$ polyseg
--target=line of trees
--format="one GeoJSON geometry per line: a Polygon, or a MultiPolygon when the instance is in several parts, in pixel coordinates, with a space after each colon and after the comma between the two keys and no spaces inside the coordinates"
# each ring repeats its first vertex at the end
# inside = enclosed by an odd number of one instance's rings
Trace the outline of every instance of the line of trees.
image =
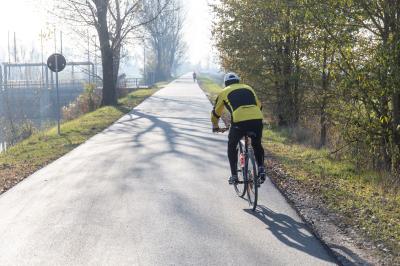
{"type": "Polygon", "coordinates": [[[101,53],[102,67],[103,92],[102,99],[102,105],[117,105],[117,95],[116,88],[119,70],[123,49],[128,45],[134,45],[134,40],[143,35],[143,32],[148,29],[149,25],[157,24],[160,21],[173,20],[175,24],[179,22],[175,20],[176,13],[170,12],[169,7],[175,3],[175,0],[73,0],[58,0],[56,5],[58,10],[57,15],[65,21],[68,21],[75,31],[81,31],[80,35],[84,35],[86,31],[86,26],[92,28],[97,34],[101,53]]]}
{"type": "Polygon", "coordinates": [[[155,74],[156,81],[169,80],[173,74],[183,61],[186,50],[186,46],[183,40],[183,25],[184,19],[181,5],[179,1],[163,0],[144,0],[144,11],[142,15],[142,22],[149,21],[158,14],[159,14],[157,19],[144,24],[145,32],[147,37],[147,41],[152,51],[149,58],[146,72],[151,72],[155,74]],[[164,8],[164,12],[160,12],[164,8]]]}
{"type": "Polygon", "coordinates": [[[268,106],[272,117],[281,126],[295,127],[306,126],[313,128],[318,135],[318,146],[336,148],[344,144],[358,161],[377,169],[386,169],[398,176],[400,171],[400,0],[267,0],[221,0],[212,7],[216,18],[213,29],[213,33],[223,67],[238,72],[257,89],[268,106]],[[333,140],[334,133],[339,136],[333,140]]]}

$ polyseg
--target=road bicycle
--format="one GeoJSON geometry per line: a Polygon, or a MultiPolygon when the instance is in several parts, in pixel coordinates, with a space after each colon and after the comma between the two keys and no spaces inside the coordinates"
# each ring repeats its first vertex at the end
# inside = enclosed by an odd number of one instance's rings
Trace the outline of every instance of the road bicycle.
{"type": "MultiPolygon", "coordinates": [[[[234,183],[234,187],[236,192],[238,196],[244,198],[247,194],[247,200],[253,211],[257,208],[258,193],[258,189],[261,183],[258,176],[258,169],[253,149],[251,145],[251,137],[255,136],[255,132],[246,132],[246,133],[242,140],[238,144],[238,165],[237,163],[238,171],[238,181],[234,183]]],[[[216,131],[219,133],[223,133],[229,130],[229,128],[221,128],[216,131]]]]}

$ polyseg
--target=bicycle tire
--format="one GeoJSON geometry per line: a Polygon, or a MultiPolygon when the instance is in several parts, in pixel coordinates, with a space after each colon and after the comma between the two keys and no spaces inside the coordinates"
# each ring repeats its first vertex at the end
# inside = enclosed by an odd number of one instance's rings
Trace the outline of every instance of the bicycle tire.
{"type": "Polygon", "coordinates": [[[248,181],[247,184],[247,193],[249,205],[251,206],[254,212],[257,206],[258,196],[258,178],[257,167],[253,150],[249,148],[247,159],[246,157],[245,169],[247,176],[248,181]]]}
{"type": "Polygon", "coordinates": [[[241,142],[239,142],[238,145],[238,159],[237,163],[238,171],[238,182],[234,184],[234,187],[236,192],[239,197],[243,197],[246,193],[247,187],[247,182],[245,182],[246,179],[244,173],[245,175],[244,166],[242,169],[240,161],[240,155],[243,154],[243,146],[241,142]]]}

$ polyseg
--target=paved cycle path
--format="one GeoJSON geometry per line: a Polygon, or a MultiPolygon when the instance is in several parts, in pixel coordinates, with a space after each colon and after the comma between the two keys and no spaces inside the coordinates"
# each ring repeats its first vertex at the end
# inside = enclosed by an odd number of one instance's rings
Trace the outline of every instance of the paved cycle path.
{"type": "Polygon", "coordinates": [[[249,211],[248,203],[235,195],[232,187],[227,184],[229,170],[226,153],[227,135],[215,135],[210,132],[209,116],[211,105],[202,91],[188,75],[175,81],[154,95],[110,127],[70,153],[41,170],[0,196],[0,265],[263,265],[335,265],[334,261],[322,246],[305,227],[295,212],[269,181],[264,184],[260,192],[260,208],[257,213],[249,211]]]}

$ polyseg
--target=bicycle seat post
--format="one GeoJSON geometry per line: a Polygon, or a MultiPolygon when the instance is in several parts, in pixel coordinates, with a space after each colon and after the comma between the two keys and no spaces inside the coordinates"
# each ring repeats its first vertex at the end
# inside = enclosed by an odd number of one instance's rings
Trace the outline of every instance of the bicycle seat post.
{"type": "Polygon", "coordinates": [[[245,137],[245,141],[246,145],[252,144],[251,143],[251,141],[253,137],[256,137],[256,133],[252,132],[253,131],[248,131],[247,133],[246,131],[245,137]]]}

